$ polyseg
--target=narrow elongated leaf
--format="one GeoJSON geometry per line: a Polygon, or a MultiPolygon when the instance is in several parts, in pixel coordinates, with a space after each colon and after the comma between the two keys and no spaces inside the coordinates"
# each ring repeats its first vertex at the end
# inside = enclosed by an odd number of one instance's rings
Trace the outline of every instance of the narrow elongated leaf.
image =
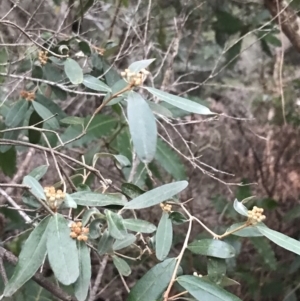
{"type": "MultiPolygon", "coordinates": [[[[242,237],[256,237],[263,236],[256,227],[252,226],[249,226],[245,228],[240,230],[233,233],[231,234],[234,235],[242,237]]],[[[228,232],[229,232],[245,224],[246,223],[236,223],[232,225],[225,231],[228,232]]]]}
{"type": "Polygon", "coordinates": [[[115,250],[116,251],[127,247],[134,243],[136,240],[136,236],[132,234],[127,234],[124,239],[120,240],[116,240],[113,245],[113,250],[115,250]]]}
{"type": "Polygon", "coordinates": [[[29,175],[28,175],[23,178],[23,184],[28,186],[31,187],[31,192],[37,197],[41,199],[46,200],[46,198],[43,187],[41,186],[37,180],[33,177],[29,175]]]}
{"type": "Polygon", "coordinates": [[[135,285],[131,290],[128,297],[127,301],[153,301],[158,299],[163,293],[167,287],[170,281],[177,261],[173,258],[164,261],[156,265],[147,272],[135,285]]]}
{"type": "Polygon", "coordinates": [[[129,127],[132,138],[133,144],[136,152],[139,158],[142,162],[146,164],[150,163],[153,159],[155,155],[156,150],[157,134],[157,128],[155,118],[151,110],[146,102],[141,95],[133,91],[128,94],[127,103],[128,101],[127,111],[129,127]]]}
{"type": "Polygon", "coordinates": [[[46,242],[48,233],[47,232],[47,228],[50,218],[48,217],[39,223],[39,224],[31,233],[22,248],[21,252],[19,256],[18,262],[13,275],[6,286],[4,292],[4,296],[8,297],[13,295],[16,291],[34,275],[42,264],[45,258],[46,254],[46,242]]]}
{"type": "Polygon", "coordinates": [[[75,202],[79,205],[86,206],[99,206],[103,207],[104,206],[115,205],[124,206],[127,202],[125,197],[120,194],[113,193],[109,194],[87,191],[77,191],[79,192],[72,193],[71,196],[75,202]]]}
{"type": "Polygon", "coordinates": [[[169,199],[183,190],[188,186],[188,182],[186,181],[181,181],[177,182],[166,184],[154,189],[147,192],[141,195],[127,203],[124,207],[124,208],[129,209],[138,209],[147,208],[153,206],[169,199]]]}
{"type": "Polygon", "coordinates": [[[124,183],[121,185],[121,189],[124,194],[132,199],[137,197],[142,194],[146,192],[137,186],[131,183],[124,183]]]}
{"type": "Polygon", "coordinates": [[[112,253],[113,251],[112,247],[113,245],[114,238],[111,236],[109,234],[108,230],[106,229],[103,233],[98,244],[97,250],[99,254],[99,255],[103,255],[107,253],[112,253]]]}
{"type": "Polygon", "coordinates": [[[146,68],[156,59],[145,59],[147,60],[143,60],[137,61],[131,64],[130,65],[128,68],[131,72],[137,73],[141,71],[141,70],[146,68]]]}
{"type": "Polygon", "coordinates": [[[277,262],[274,251],[273,250],[270,244],[269,240],[268,240],[264,237],[254,237],[256,238],[251,238],[250,240],[258,252],[260,254],[263,261],[269,268],[275,271],[277,268],[277,262]]]}
{"type": "Polygon", "coordinates": [[[91,277],[91,263],[90,254],[89,250],[87,246],[84,242],[78,242],[77,246],[78,246],[79,268],[79,276],[74,286],[75,295],[78,300],[79,301],[85,301],[88,293],[91,277]]]}
{"type": "Polygon", "coordinates": [[[248,217],[248,209],[241,203],[243,202],[239,202],[236,198],[234,201],[234,205],[233,205],[235,210],[240,214],[248,217]]]}
{"type": "Polygon", "coordinates": [[[121,216],[111,211],[106,209],[105,212],[104,212],[107,218],[108,227],[108,231],[110,235],[116,239],[123,239],[126,237],[127,233],[127,231],[124,225],[123,220],[121,216]]]}
{"type": "Polygon", "coordinates": [[[207,264],[207,268],[208,278],[213,282],[219,285],[221,285],[222,281],[226,274],[226,263],[225,259],[224,259],[209,257],[208,260],[207,264]]]}
{"type": "Polygon", "coordinates": [[[24,100],[20,100],[13,105],[8,112],[8,113],[5,119],[5,123],[7,126],[8,127],[16,127],[20,125],[24,120],[24,117],[28,109],[29,103],[28,105],[28,101],[24,100]]]}
{"type": "Polygon", "coordinates": [[[137,232],[146,233],[152,233],[156,230],[156,226],[147,221],[138,219],[124,219],[123,221],[125,226],[128,230],[137,232]]]}
{"type": "Polygon", "coordinates": [[[199,277],[187,275],[184,275],[177,278],[178,283],[194,297],[200,301],[206,300],[204,301],[242,301],[238,297],[228,292],[222,288],[216,285],[205,279],[199,277]]]}
{"type": "Polygon", "coordinates": [[[116,155],[109,153],[96,153],[93,158],[93,165],[94,167],[96,163],[98,159],[98,158],[113,157],[111,158],[115,159],[117,167],[121,169],[121,168],[132,165],[131,164],[130,161],[125,156],[121,155],[116,155]]]}
{"type": "Polygon", "coordinates": [[[40,166],[39,166],[32,170],[28,175],[34,178],[38,181],[45,175],[48,169],[48,165],[42,165],[40,166]]]}
{"type": "Polygon", "coordinates": [[[36,101],[48,109],[52,114],[52,115],[57,114],[58,119],[61,119],[67,117],[66,113],[62,110],[60,106],[53,101],[53,100],[48,98],[41,94],[36,94],[36,101]]]}
{"type": "Polygon", "coordinates": [[[83,79],[83,85],[87,86],[86,87],[96,91],[103,92],[111,92],[111,88],[104,83],[102,81],[95,77],[90,75],[85,75],[83,79]]]}
{"type": "Polygon", "coordinates": [[[264,224],[260,223],[256,225],[256,228],[267,238],[283,248],[288,250],[299,255],[300,255],[300,242],[297,240],[289,237],[281,233],[276,231],[269,228],[264,224]]]}
{"type": "Polygon", "coordinates": [[[103,206],[116,205],[123,206],[127,203],[125,198],[118,194],[105,194],[88,191],[79,191],[70,195],[77,204],[77,205],[88,206],[103,206]]]}
{"type": "MultiPolygon", "coordinates": [[[[16,147],[8,147],[5,152],[0,152],[0,168],[5,175],[12,177],[16,171],[17,157],[16,147]]],[[[2,145],[2,147],[5,147],[7,145],[2,145]]],[[[0,147],[1,149],[1,145],[0,147]]]]}
{"type": "Polygon", "coordinates": [[[235,256],[235,250],[232,246],[225,242],[219,240],[209,239],[201,239],[203,240],[198,240],[194,241],[188,245],[188,249],[192,252],[196,254],[199,254],[213,257],[222,258],[231,258],[235,256]]]}
{"type": "Polygon", "coordinates": [[[69,116],[67,117],[66,117],[60,120],[61,123],[72,125],[84,125],[84,118],[80,117],[73,116],[69,116]]]}
{"type": "Polygon", "coordinates": [[[114,266],[115,266],[121,275],[125,276],[129,276],[131,273],[131,269],[127,262],[123,259],[115,255],[113,256],[112,257],[114,266]]]}
{"type": "Polygon", "coordinates": [[[170,118],[174,117],[173,116],[172,112],[163,106],[159,104],[155,103],[151,101],[147,101],[148,104],[151,110],[156,114],[164,116],[170,118]]]}
{"type": "Polygon", "coordinates": [[[49,125],[50,128],[55,130],[59,128],[59,124],[56,117],[53,117],[54,114],[41,104],[35,101],[32,102],[32,103],[35,110],[38,114],[43,120],[47,120],[45,123],[49,125]]]}
{"type": "Polygon", "coordinates": [[[176,152],[161,139],[158,139],[157,144],[157,152],[156,150],[155,158],[159,163],[168,173],[172,175],[175,180],[183,180],[187,178],[184,166],[176,152]]]}
{"type": "Polygon", "coordinates": [[[168,93],[155,88],[149,87],[143,87],[146,89],[152,94],[157,97],[161,100],[181,109],[189,112],[194,113],[205,115],[206,115],[216,114],[212,112],[211,113],[210,109],[198,103],[192,101],[188,99],[184,98],[171,94],[168,93]]]}
{"type": "Polygon", "coordinates": [[[48,228],[48,235],[47,244],[48,258],[52,269],[56,277],[61,283],[65,285],[69,285],[75,282],[79,275],[79,267],[78,252],[76,246],[76,241],[70,237],[70,229],[67,220],[60,214],[56,213],[55,215],[51,217],[48,228]]]}
{"type": "Polygon", "coordinates": [[[78,63],[74,60],[70,58],[67,58],[64,64],[64,70],[68,78],[72,84],[79,84],[83,82],[83,73],[82,69],[78,63]]]}
{"type": "Polygon", "coordinates": [[[77,204],[71,196],[70,194],[66,193],[65,198],[61,206],[63,208],[77,208],[77,204]]]}
{"type": "Polygon", "coordinates": [[[84,227],[89,221],[91,217],[92,216],[96,214],[100,214],[99,210],[96,208],[91,208],[93,209],[89,209],[85,211],[82,218],[82,223],[84,227]]]}
{"type": "Polygon", "coordinates": [[[169,219],[169,215],[167,212],[163,212],[162,216],[158,225],[155,238],[155,252],[157,259],[161,260],[161,261],[165,259],[168,255],[172,245],[173,235],[173,231],[171,219],[169,219]]]}

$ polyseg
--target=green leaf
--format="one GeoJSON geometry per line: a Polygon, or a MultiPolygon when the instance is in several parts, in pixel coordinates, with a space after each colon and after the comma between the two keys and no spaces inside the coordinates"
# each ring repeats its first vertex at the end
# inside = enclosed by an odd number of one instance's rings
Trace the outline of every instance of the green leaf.
{"type": "Polygon", "coordinates": [[[92,239],[96,239],[100,237],[101,235],[102,219],[98,218],[92,221],[89,226],[89,237],[92,239]]]}
{"type": "Polygon", "coordinates": [[[0,152],[0,167],[3,173],[7,176],[11,177],[15,174],[16,170],[17,155],[15,147],[11,147],[5,152],[0,152]]]}
{"type": "Polygon", "coordinates": [[[216,114],[212,112],[211,113],[210,109],[198,103],[185,98],[180,97],[151,87],[143,87],[146,89],[152,94],[157,97],[161,100],[181,109],[189,112],[194,113],[205,115],[216,114]]]}
{"type": "Polygon", "coordinates": [[[115,255],[112,256],[114,266],[115,266],[121,275],[125,276],[129,276],[131,273],[131,269],[127,262],[123,259],[115,255]]]}
{"type": "MultiPolygon", "coordinates": [[[[33,111],[29,119],[29,126],[33,126],[37,128],[43,128],[43,118],[41,118],[39,114],[35,111],[33,111]]],[[[28,132],[29,143],[35,144],[39,143],[39,142],[41,138],[41,132],[34,129],[29,129],[28,132]]]]}
{"type": "Polygon", "coordinates": [[[43,70],[41,66],[38,66],[37,65],[33,66],[33,67],[31,75],[33,78],[42,79],[43,79],[43,70]]]}
{"type": "Polygon", "coordinates": [[[76,241],[70,237],[70,229],[67,220],[60,214],[56,213],[51,219],[49,223],[48,230],[47,248],[50,265],[56,277],[61,283],[65,285],[69,285],[73,283],[78,279],[79,273],[79,267],[78,252],[76,246],[76,241]]]}
{"type": "Polygon", "coordinates": [[[215,25],[215,28],[220,31],[227,34],[231,35],[236,33],[240,31],[242,29],[243,25],[243,24],[240,19],[230,13],[223,10],[217,10],[216,13],[217,21],[215,25]]]}
{"type": "Polygon", "coordinates": [[[128,297],[127,301],[152,301],[156,300],[163,294],[167,287],[171,279],[177,261],[173,258],[164,261],[156,265],[147,272],[135,285],[131,290],[128,297]]]}
{"type": "Polygon", "coordinates": [[[128,101],[127,110],[128,120],[130,132],[135,150],[139,158],[142,162],[146,164],[150,163],[153,159],[155,155],[156,150],[157,134],[157,128],[155,118],[151,110],[146,102],[141,95],[133,91],[128,94],[127,103],[128,101]]]}
{"type": "MultiPolygon", "coordinates": [[[[107,93],[107,94],[104,99],[104,101],[105,101],[114,94],[118,93],[119,92],[124,89],[124,88],[128,86],[128,83],[123,79],[121,79],[114,83],[114,84],[111,88],[111,93],[107,93]]],[[[107,105],[113,105],[118,103],[125,98],[128,94],[128,92],[124,92],[117,97],[111,100],[107,105]]]]}
{"type": "Polygon", "coordinates": [[[77,208],[77,204],[71,196],[70,194],[66,193],[65,198],[61,206],[63,208],[77,208]]]}
{"type": "Polygon", "coordinates": [[[136,236],[132,234],[127,234],[124,238],[120,240],[116,240],[113,245],[113,250],[116,251],[127,247],[134,243],[136,240],[136,236]]]}
{"type": "Polygon", "coordinates": [[[278,266],[274,251],[273,250],[271,247],[270,243],[266,238],[262,237],[258,237],[254,238],[251,238],[250,240],[258,252],[260,254],[263,261],[271,270],[277,270],[277,266],[278,266]]]}
{"type": "Polygon", "coordinates": [[[43,187],[40,184],[35,178],[29,175],[28,175],[23,178],[23,184],[29,186],[32,193],[37,197],[43,200],[46,200],[46,198],[43,187]]]}
{"type": "Polygon", "coordinates": [[[204,301],[242,301],[238,297],[228,292],[222,288],[214,284],[207,280],[203,279],[199,277],[187,275],[184,275],[177,278],[178,283],[194,297],[200,301],[206,300],[204,301]]]}
{"type": "Polygon", "coordinates": [[[128,196],[132,199],[137,197],[142,194],[146,192],[137,186],[131,183],[124,183],[121,185],[121,189],[124,194],[128,196]]]}
{"type": "MultiPolygon", "coordinates": [[[[263,236],[258,230],[256,227],[252,226],[249,226],[245,228],[240,230],[233,233],[231,234],[234,235],[242,237],[256,237],[263,236]]],[[[246,223],[236,223],[232,225],[225,231],[228,232],[229,232],[245,224],[246,223]]]]}
{"type": "Polygon", "coordinates": [[[123,220],[121,216],[111,211],[106,209],[104,212],[107,218],[108,227],[108,231],[111,236],[116,239],[123,239],[126,237],[127,233],[127,231],[124,225],[123,220]]]}
{"type": "Polygon", "coordinates": [[[177,182],[166,184],[154,189],[147,192],[141,195],[136,198],[125,204],[124,209],[141,209],[150,207],[160,203],[169,199],[183,190],[188,186],[188,182],[186,181],[180,181],[178,182],[177,182]]]}
{"type": "Polygon", "coordinates": [[[5,297],[11,296],[25,283],[35,274],[44,261],[46,254],[46,240],[48,236],[47,228],[50,218],[46,217],[45,219],[41,221],[38,225],[31,233],[22,248],[21,252],[19,256],[18,262],[13,275],[6,286],[4,292],[5,297]]]}
{"type": "Polygon", "coordinates": [[[129,65],[128,69],[132,72],[137,73],[141,71],[141,70],[146,68],[156,59],[146,59],[148,60],[143,60],[137,61],[129,65]]]}
{"type": "MultiPolygon", "coordinates": [[[[15,131],[10,131],[4,132],[3,139],[16,140],[18,140],[18,137],[20,133],[20,131],[17,131],[13,130],[15,131]]],[[[0,151],[1,153],[5,153],[9,150],[13,148],[13,145],[9,144],[5,145],[6,144],[2,144],[1,146],[0,144],[0,151]]]]}
{"type": "Polygon", "coordinates": [[[108,64],[104,59],[103,62],[103,70],[105,75],[105,79],[107,83],[110,87],[114,85],[115,83],[121,79],[121,77],[119,73],[114,69],[116,68],[112,68],[110,64],[108,64]]]}
{"type": "Polygon", "coordinates": [[[169,217],[171,220],[175,225],[179,225],[188,221],[188,220],[182,213],[174,211],[172,211],[169,216],[169,217]]]}
{"type": "MultiPolygon", "coordinates": [[[[88,56],[91,55],[91,50],[89,44],[83,41],[82,41],[78,43],[78,46],[81,51],[86,55],[88,56]]],[[[91,0],[93,1],[89,1],[93,3],[95,1],[91,0]]]]}
{"type": "Polygon", "coordinates": [[[122,167],[130,166],[131,164],[131,162],[125,156],[121,155],[116,155],[109,153],[96,153],[93,158],[93,162],[92,164],[94,167],[96,163],[98,158],[107,157],[111,157],[115,159],[117,163],[116,164],[119,169],[124,168],[122,167]]]}
{"type": "Polygon", "coordinates": [[[38,181],[45,175],[48,169],[48,165],[42,165],[40,166],[39,166],[33,169],[33,170],[27,175],[32,177],[34,178],[38,181]]]}
{"type": "Polygon", "coordinates": [[[90,89],[101,92],[111,92],[111,88],[104,83],[102,81],[95,77],[90,75],[85,75],[83,79],[83,85],[90,89]]]}
{"type": "Polygon", "coordinates": [[[110,237],[108,230],[106,229],[103,233],[99,241],[97,249],[99,255],[103,255],[107,253],[112,253],[113,251],[112,247],[113,245],[114,239],[111,235],[110,237]]]}
{"type": "Polygon", "coordinates": [[[234,201],[234,205],[233,205],[235,210],[240,214],[245,216],[248,217],[248,209],[244,206],[242,202],[239,202],[236,198],[234,201]]]}
{"type": "Polygon", "coordinates": [[[71,83],[75,85],[80,84],[83,82],[83,73],[82,69],[78,63],[74,60],[70,58],[67,58],[64,65],[64,70],[67,76],[71,83]]]}
{"type": "Polygon", "coordinates": [[[165,107],[159,104],[155,103],[151,101],[146,101],[152,111],[156,114],[164,116],[168,118],[170,118],[174,117],[171,111],[169,110],[165,107]]]}
{"type": "Polygon", "coordinates": [[[172,223],[167,212],[163,212],[162,216],[158,225],[155,238],[155,252],[157,259],[158,259],[162,261],[167,257],[170,251],[172,244],[173,236],[173,232],[172,223]]]}
{"type": "Polygon", "coordinates": [[[65,112],[61,109],[62,108],[51,99],[48,98],[41,94],[36,94],[36,102],[37,102],[47,108],[52,114],[52,115],[57,114],[58,119],[61,119],[66,117],[67,116],[65,112]]]}
{"type": "Polygon", "coordinates": [[[155,158],[159,163],[168,173],[172,175],[175,180],[183,180],[187,178],[184,166],[176,152],[167,144],[159,138],[157,142],[157,152],[156,150],[155,158]]]}
{"type": "Polygon", "coordinates": [[[20,125],[24,120],[24,117],[28,109],[29,104],[28,101],[24,100],[20,100],[13,105],[8,112],[8,113],[5,119],[5,123],[7,126],[8,127],[16,127],[20,125]]]}
{"type": "Polygon", "coordinates": [[[144,220],[136,219],[124,219],[123,221],[126,228],[131,231],[143,233],[152,233],[156,230],[156,226],[149,222],[144,220]]]}
{"type": "Polygon", "coordinates": [[[102,206],[116,205],[123,206],[127,204],[126,199],[122,195],[116,194],[105,194],[88,191],[80,191],[74,193],[70,195],[78,205],[89,206],[102,206]]]}
{"type": "Polygon", "coordinates": [[[84,118],[80,117],[72,116],[68,116],[68,117],[61,119],[60,122],[65,124],[74,125],[84,125],[84,118]]]}
{"type": "Polygon", "coordinates": [[[53,116],[52,112],[49,111],[46,107],[39,103],[35,101],[32,102],[32,103],[35,110],[43,120],[47,120],[45,123],[49,125],[50,128],[55,130],[59,128],[59,124],[56,117],[53,116]]]}
{"type": "Polygon", "coordinates": [[[99,210],[95,208],[91,208],[93,209],[89,209],[85,211],[82,217],[82,223],[84,227],[89,221],[91,217],[91,216],[95,215],[100,214],[99,210]]]}
{"type": "MultiPolygon", "coordinates": [[[[83,146],[81,145],[89,143],[97,138],[101,138],[104,136],[108,136],[112,130],[117,126],[117,120],[113,117],[105,115],[100,114],[95,116],[87,130],[87,134],[82,138],[68,145],[68,147],[83,146]]],[[[83,132],[82,126],[78,125],[73,125],[68,127],[66,131],[61,135],[61,138],[64,142],[71,139],[75,138],[83,132]]],[[[85,124],[86,126],[91,117],[87,117],[85,120],[85,124]]]]}
{"type": "Polygon", "coordinates": [[[207,266],[208,278],[213,282],[219,285],[221,285],[222,281],[226,274],[226,263],[225,259],[224,259],[209,257],[208,259],[207,266]]]}
{"type": "Polygon", "coordinates": [[[300,242],[281,233],[271,229],[262,223],[256,224],[256,228],[267,238],[283,248],[288,250],[299,255],[300,255],[300,242]]]}
{"type": "Polygon", "coordinates": [[[203,239],[201,240],[196,240],[189,244],[188,247],[189,250],[194,253],[212,257],[223,258],[231,258],[235,256],[235,250],[232,246],[225,242],[219,240],[209,239],[203,239]]]}
{"type": "Polygon", "coordinates": [[[91,261],[89,249],[85,243],[83,242],[78,242],[77,247],[78,246],[79,269],[79,276],[77,280],[74,285],[74,287],[75,295],[78,300],[79,301],[85,301],[88,294],[91,277],[91,261]]]}

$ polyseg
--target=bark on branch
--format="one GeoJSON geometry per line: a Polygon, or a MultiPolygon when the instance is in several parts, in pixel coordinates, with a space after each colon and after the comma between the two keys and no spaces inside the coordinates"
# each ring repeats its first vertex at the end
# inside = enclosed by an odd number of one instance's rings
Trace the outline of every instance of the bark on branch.
{"type": "Polygon", "coordinates": [[[264,0],[264,4],[278,24],[281,27],[282,31],[287,37],[298,52],[300,53],[300,19],[297,15],[295,11],[289,5],[286,0],[264,0]]]}

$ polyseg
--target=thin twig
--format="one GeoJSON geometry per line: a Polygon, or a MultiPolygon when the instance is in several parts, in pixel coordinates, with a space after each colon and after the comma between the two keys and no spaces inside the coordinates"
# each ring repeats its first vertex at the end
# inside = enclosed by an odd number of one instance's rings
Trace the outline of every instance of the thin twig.
{"type": "MultiPolygon", "coordinates": [[[[5,191],[1,188],[0,189],[0,194],[6,198],[6,199],[12,206],[18,210],[18,212],[23,219],[24,219],[26,223],[32,223],[32,220],[22,209],[5,191]]],[[[38,224],[35,222],[32,224],[35,226],[38,224]]]]}
{"type": "Polygon", "coordinates": [[[98,273],[93,286],[90,293],[90,297],[89,297],[88,301],[94,301],[99,287],[101,283],[102,278],[107,264],[109,256],[107,255],[105,256],[104,256],[100,264],[101,264],[100,269],[99,267],[98,273]]]}

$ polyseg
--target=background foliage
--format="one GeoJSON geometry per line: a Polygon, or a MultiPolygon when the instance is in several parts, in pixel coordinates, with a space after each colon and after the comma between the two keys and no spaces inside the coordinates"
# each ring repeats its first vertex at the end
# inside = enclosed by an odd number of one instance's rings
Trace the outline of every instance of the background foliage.
{"type": "Polygon", "coordinates": [[[299,296],[299,231],[297,225],[299,214],[299,133],[298,66],[300,46],[297,32],[299,1],[179,1],[111,1],[22,1],[2,0],[0,4],[1,39],[0,44],[0,113],[1,117],[0,160],[1,175],[0,226],[0,291],[4,299],[29,300],[131,300],[297,300],[299,296]],[[253,206],[263,208],[267,219],[257,224],[247,217],[253,206]],[[83,224],[72,226],[72,220],[83,224]]]}

